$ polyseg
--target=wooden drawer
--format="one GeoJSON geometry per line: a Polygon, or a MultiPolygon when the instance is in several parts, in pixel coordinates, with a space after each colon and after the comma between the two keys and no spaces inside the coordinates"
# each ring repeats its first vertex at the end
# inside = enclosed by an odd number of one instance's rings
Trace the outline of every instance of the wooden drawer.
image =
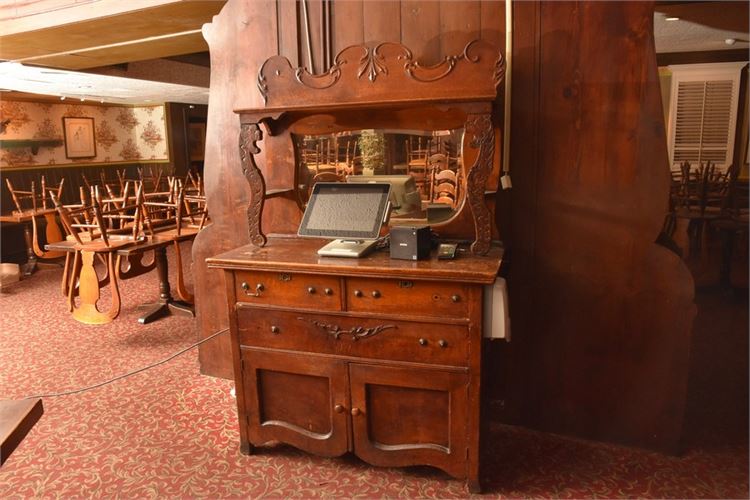
{"type": "Polygon", "coordinates": [[[468,358],[468,327],[459,325],[449,325],[379,319],[248,309],[237,309],[240,345],[272,348],[347,356],[459,366],[466,366],[468,358]]]}
{"type": "Polygon", "coordinates": [[[333,311],[341,310],[342,304],[339,278],[330,276],[269,272],[235,271],[236,298],[238,302],[291,307],[314,310],[333,311]]]}
{"type": "Polygon", "coordinates": [[[467,285],[456,283],[362,278],[349,278],[346,283],[347,305],[347,310],[355,312],[371,312],[417,316],[460,318],[468,317],[468,290],[467,285]]]}

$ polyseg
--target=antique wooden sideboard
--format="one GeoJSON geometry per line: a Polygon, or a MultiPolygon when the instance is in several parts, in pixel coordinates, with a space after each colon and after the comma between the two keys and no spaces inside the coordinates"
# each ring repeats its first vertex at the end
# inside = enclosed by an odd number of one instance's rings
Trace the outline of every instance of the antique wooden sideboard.
{"type": "Polygon", "coordinates": [[[255,445],[277,440],[323,456],[336,456],[352,451],[366,462],[381,466],[433,465],[458,478],[467,478],[470,491],[479,492],[480,396],[483,286],[494,282],[502,259],[502,247],[494,245],[485,256],[465,255],[447,264],[434,258],[416,262],[392,259],[382,250],[362,259],[318,258],[316,251],[324,241],[295,238],[270,238],[265,247],[249,245],[209,259],[209,267],[225,269],[242,450],[249,454],[255,445]]]}
{"type": "Polygon", "coordinates": [[[499,182],[499,135],[492,107],[505,70],[501,53],[487,42],[473,41],[460,53],[432,67],[422,67],[407,48],[395,42],[344,48],[324,75],[312,75],[279,56],[267,60],[260,70],[257,84],[266,105],[261,109],[239,109],[241,128],[239,143],[242,169],[253,196],[246,210],[250,244],[207,259],[209,268],[224,270],[233,362],[243,453],[269,441],[282,441],[317,454],[336,457],[350,450],[371,464],[389,466],[428,464],[467,481],[470,492],[479,492],[481,366],[484,287],[495,282],[504,254],[496,236],[493,198],[499,182]],[[410,167],[422,167],[423,188],[417,210],[425,219],[403,219],[402,224],[426,223],[435,204],[425,188],[428,159],[438,156],[435,168],[453,169],[461,194],[442,217],[428,222],[441,238],[462,242],[462,254],[454,261],[437,260],[435,253],[421,261],[395,260],[382,250],[362,259],[319,257],[316,252],[325,242],[295,236],[308,191],[321,167],[321,144],[340,143],[332,149],[346,150],[346,161],[327,160],[328,175],[360,175],[368,160],[353,160],[357,146],[366,157],[367,137],[380,136],[379,170],[387,174],[409,172],[410,167]],[[399,150],[410,152],[430,143],[422,158],[395,159],[399,150]],[[304,151],[307,147],[317,155],[313,162],[304,151]],[[255,163],[262,147],[266,155],[255,163]]]}

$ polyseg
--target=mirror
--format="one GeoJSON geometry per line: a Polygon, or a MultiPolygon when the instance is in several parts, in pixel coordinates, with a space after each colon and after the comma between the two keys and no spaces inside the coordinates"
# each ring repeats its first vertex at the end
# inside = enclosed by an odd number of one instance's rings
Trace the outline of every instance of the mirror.
{"type": "Polygon", "coordinates": [[[361,129],[314,135],[292,134],[297,166],[297,183],[301,200],[306,200],[315,182],[391,182],[391,224],[408,223],[434,223],[447,221],[461,208],[465,195],[465,172],[463,164],[463,148],[464,128],[447,130],[361,129]]]}

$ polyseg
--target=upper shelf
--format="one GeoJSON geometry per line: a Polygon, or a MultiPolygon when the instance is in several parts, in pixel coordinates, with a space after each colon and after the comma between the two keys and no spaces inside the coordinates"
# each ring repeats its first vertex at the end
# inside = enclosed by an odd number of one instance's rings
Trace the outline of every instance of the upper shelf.
{"type": "Polygon", "coordinates": [[[0,148],[10,149],[13,148],[31,148],[32,154],[37,155],[39,147],[57,147],[63,145],[63,139],[33,139],[19,140],[13,139],[15,140],[0,140],[0,148]]]}

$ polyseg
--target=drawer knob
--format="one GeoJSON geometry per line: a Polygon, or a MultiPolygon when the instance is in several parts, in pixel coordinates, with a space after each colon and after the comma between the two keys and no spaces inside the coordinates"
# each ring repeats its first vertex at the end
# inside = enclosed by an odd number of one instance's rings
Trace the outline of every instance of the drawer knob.
{"type": "Polygon", "coordinates": [[[448,343],[444,339],[440,339],[438,342],[438,345],[442,348],[443,348],[447,347],[448,343]]]}
{"type": "Polygon", "coordinates": [[[278,334],[280,331],[279,327],[274,325],[272,326],[271,327],[271,332],[274,334],[278,334]]]}
{"type": "Polygon", "coordinates": [[[361,412],[359,408],[357,408],[355,407],[351,409],[351,414],[352,416],[356,416],[360,415],[361,412]]]}
{"type": "Polygon", "coordinates": [[[455,294],[451,296],[451,300],[455,303],[459,302],[460,300],[460,296],[456,294],[455,294]]]}
{"type": "Polygon", "coordinates": [[[340,414],[344,412],[345,410],[344,406],[340,404],[336,404],[334,407],[334,410],[335,412],[340,414]]]}
{"type": "Polygon", "coordinates": [[[360,290],[356,290],[355,289],[354,294],[357,297],[361,297],[363,296],[363,292],[360,290]]]}
{"type": "Polygon", "coordinates": [[[254,292],[250,292],[250,285],[246,282],[242,282],[241,287],[244,292],[246,296],[255,297],[259,297],[264,289],[264,285],[261,283],[256,284],[254,292]]]}
{"type": "Polygon", "coordinates": [[[418,343],[422,346],[426,346],[428,343],[427,339],[423,338],[420,338],[418,341],[418,343]]]}
{"type": "Polygon", "coordinates": [[[325,295],[327,295],[329,296],[333,294],[333,290],[330,288],[325,288],[324,291],[325,295]]]}
{"type": "Polygon", "coordinates": [[[378,298],[382,295],[381,294],[378,290],[373,290],[372,293],[372,297],[377,299],[378,298]]]}
{"type": "Polygon", "coordinates": [[[307,288],[308,293],[310,294],[314,294],[316,291],[315,287],[310,286],[310,287],[307,288]]]}

